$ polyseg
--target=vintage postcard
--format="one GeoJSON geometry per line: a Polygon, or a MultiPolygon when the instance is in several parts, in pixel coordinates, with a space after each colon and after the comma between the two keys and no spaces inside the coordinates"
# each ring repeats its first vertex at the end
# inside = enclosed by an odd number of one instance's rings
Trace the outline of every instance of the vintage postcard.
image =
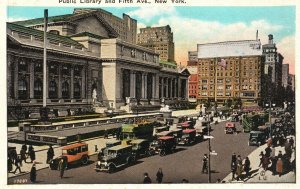
{"type": "Polygon", "coordinates": [[[296,85],[297,39],[296,19],[299,14],[299,5],[294,1],[233,1],[159,0],[82,0],[28,1],[9,0],[2,6],[6,16],[1,24],[4,43],[2,72],[3,76],[3,109],[7,112],[3,116],[3,160],[7,159],[3,167],[2,181],[6,188],[23,187],[80,187],[84,184],[106,184],[100,187],[146,187],[142,184],[151,184],[155,187],[166,186],[161,184],[171,184],[176,187],[239,187],[252,187],[256,184],[270,184],[279,188],[284,183],[293,188],[297,187],[296,158],[296,85]]]}

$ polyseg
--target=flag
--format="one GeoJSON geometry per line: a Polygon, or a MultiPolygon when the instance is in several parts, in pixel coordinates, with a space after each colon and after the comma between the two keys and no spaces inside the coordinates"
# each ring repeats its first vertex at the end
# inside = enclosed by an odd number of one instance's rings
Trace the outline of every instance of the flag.
{"type": "Polygon", "coordinates": [[[218,59],[217,61],[217,65],[222,66],[224,68],[226,68],[226,60],[224,59],[218,59]]]}

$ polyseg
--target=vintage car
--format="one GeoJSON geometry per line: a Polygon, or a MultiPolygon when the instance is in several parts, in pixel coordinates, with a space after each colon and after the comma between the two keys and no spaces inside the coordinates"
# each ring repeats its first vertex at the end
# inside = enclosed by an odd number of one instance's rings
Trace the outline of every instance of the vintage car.
{"type": "Polygon", "coordinates": [[[261,145],[265,143],[268,138],[268,134],[267,136],[266,133],[261,131],[251,131],[249,137],[248,144],[249,146],[254,145],[260,146],[261,145]]]}
{"type": "Polygon", "coordinates": [[[130,141],[130,143],[128,144],[132,145],[132,150],[136,157],[138,158],[142,156],[153,155],[151,154],[153,153],[149,152],[150,142],[148,140],[144,139],[137,139],[130,141]]]}
{"type": "Polygon", "coordinates": [[[158,138],[164,136],[173,136],[173,131],[162,131],[164,132],[156,133],[156,135],[158,138]]]}
{"type": "Polygon", "coordinates": [[[225,134],[232,133],[230,134],[236,133],[236,127],[234,122],[226,122],[225,127],[225,131],[224,129],[225,134]]]}
{"type": "Polygon", "coordinates": [[[192,121],[184,121],[186,122],[178,123],[178,126],[177,127],[183,130],[186,129],[192,129],[193,128],[193,124],[192,121]]]}
{"type": "Polygon", "coordinates": [[[101,158],[107,155],[107,153],[108,149],[114,146],[120,145],[122,142],[122,141],[114,139],[110,140],[109,140],[105,143],[105,147],[100,150],[98,154],[98,160],[99,160],[103,159],[101,158]]]}
{"type": "Polygon", "coordinates": [[[177,142],[175,137],[173,136],[162,136],[164,137],[159,137],[157,141],[157,151],[161,157],[162,156],[163,156],[167,154],[168,153],[172,153],[174,152],[176,148],[176,144],[177,142]]]}
{"type": "Polygon", "coordinates": [[[99,171],[105,171],[111,173],[115,171],[117,169],[133,163],[137,160],[136,159],[135,155],[132,150],[132,146],[130,145],[118,145],[108,149],[107,153],[108,154],[101,159],[102,160],[97,161],[97,162],[94,169],[98,172],[99,171]]]}
{"type": "Polygon", "coordinates": [[[186,129],[182,131],[183,133],[181,138],[178,144],[187,145],[189,145],[195,142],[196,140],[196,129],[186,129]]]}
{"type": "Polygon", "coordinates": [[[81,164],[85,165],[88,163],[89,159],[89,157],[88,144],[79,142],[81,143],[76,143],[62,148],[62,155],[50,161],[50,167],[53,171],[54,170],[58,169],[58,165],[59,161],[63,158],[66,160],[67,164],[67,166],[71,164],[81,164]]]}

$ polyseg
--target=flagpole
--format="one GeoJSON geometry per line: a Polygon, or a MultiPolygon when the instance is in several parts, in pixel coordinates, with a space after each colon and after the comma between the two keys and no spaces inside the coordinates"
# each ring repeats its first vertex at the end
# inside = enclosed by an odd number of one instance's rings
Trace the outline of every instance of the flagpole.
{"type": "Polygon", "coordinates": [[[44,109],[46,107],[46,103],[47,95],[46,96],[47,88],[47,62],[46,64],[47,56],[46,58],[47,54],[47,30],[48,14],[48,9],[45,9],[44,12],[44,48],[43,65],[43,105],[44,109]]]}

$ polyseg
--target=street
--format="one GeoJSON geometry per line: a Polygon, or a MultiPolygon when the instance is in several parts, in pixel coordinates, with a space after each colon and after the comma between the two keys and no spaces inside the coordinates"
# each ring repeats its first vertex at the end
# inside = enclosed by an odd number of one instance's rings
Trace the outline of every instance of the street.
{"type": "MultiPolygon", "coordinates": [[[[156,181],[156,173],[158,168],[162,168],[164,174],[163,183],[181,183],[182,179],[186,179],[191,183],[208,183],[208,174],[201,174],[202,166],[202,158],[205,153],[208,153],[208,141],[204,141],[191,146],[177,146],[175,153],[162,157],[158,155],[140,159],[132,166],[127,167],[111,174],[103,172],[94,172],[94,167],[96,156],[91,156],[91,162],[86,166],[81,166],[73,167],[65,171],[64,177],[62,180],[59,176],[59,171],[50,170],[49,168],[37,171],[37,183],[40,184],[94,184],[135,184],[142,183],[143,179],[143,173],[147,171],[154,184],[156,181]]],[[[212,123],[212,130],[211,134],[214,138],[211,141],[212,150],[217,152],[217,156],[211,156],[211,180],[214,184],[218,179],[222,179],[230,173],[230,166],[231,156],[234,151],[238,155],[241,155],[243,159],[257,147],[254,146],[249,147],[247,143],[248,137],[249,134],[240,132],[237,134],[224,134],[224,128],[225,122],[222,122],[216,125],[212,123]]],[[[27,183],[31,183],[29,179],[29,174],[8,179],[8,184],[16,184],[21,181],[27,183]]],[[[251,162],[251,164],[257,164],[260,162],[251,162]]],[[[242,130],[239,125],[238,131],[242,130]]]]}

